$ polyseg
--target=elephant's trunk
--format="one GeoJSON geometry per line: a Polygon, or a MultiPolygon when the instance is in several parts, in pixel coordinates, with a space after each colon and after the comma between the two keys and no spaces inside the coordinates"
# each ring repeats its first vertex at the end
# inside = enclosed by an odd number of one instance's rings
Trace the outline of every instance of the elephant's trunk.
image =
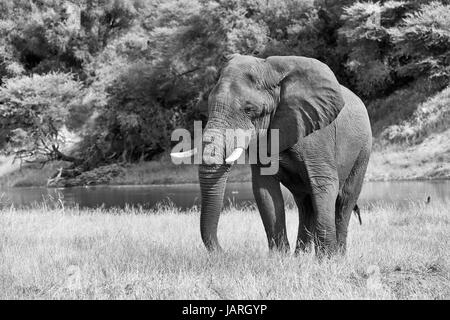
{"type": "MultiPolygon", "coordinates": [[[[241,156],[246,146],[245,144],[240,145],[235,142],[235,139],[227,134],[227,129],[235,128],[233,119],[227,118],[217,113],[210,113],[210,119],[207,124],[203,136],[203,164],[199,166],[199,177],[201,192],[201,219],[200,223],[202,240],[208,250],[220,249],[217,237],[217,229],[220,213],[222,208],[226,182],[231,168],[231,164],[241,156]]],[[[219,107],[227,103],[222,103],[219,107]]]]}
{"type": "Polygon", "coordinates": [[[203,136],[203,164],[199,166],[199,178],[201,193],[201,209],[200,226],[202,239],[207,249],[212,250],[220,249],[217,237],[217,228],[221,209],[222,209],[225,187],[231,166],[224,163],[225,153],[225,133],[223,129],[215,129],[215,122],[209,121],[203,136]]]}
{"type": "Polygon", "coordinates": [[[199,170],[199,177],[201,192],[201,207],[200,226],[202,239],[207,249],[211,251],[221,249],[217,238],[217,229],[220,213],[222,207],[226,182],[230,169],[231,165],[200,165],[199,170]]]}

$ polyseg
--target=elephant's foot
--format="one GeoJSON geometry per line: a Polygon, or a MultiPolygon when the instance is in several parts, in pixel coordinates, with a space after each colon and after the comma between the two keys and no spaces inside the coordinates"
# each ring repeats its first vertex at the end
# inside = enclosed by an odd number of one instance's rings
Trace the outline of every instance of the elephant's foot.
{"type": "Polygon", "coordinates": [[[301,242],[297,242],[296,248],[294,253],[295,255],[299,255],[303,253],[308,253],[312,251],[312,243],[311,241],[307,242],[299,241],[301,242]]]}
{"type": "Polygon", "coordinates": [[[319,229],[314,238],[315,251],[317,258],[322,258],[326,257],[328,258],[334,256],[338,251],[338,245],[336,237],[334,228],[330,228],[330,230],[321,230],[319,229]]]}
{"type": "Polygon", "coordinates": [[[321,260],[325,258],[330,258],[336,256],[336,255],[338,252],[337,245],[331,246],[316,245],[315,248],[315,253],[318,259],[321,260]]]}
{"type": "Polygon", "coordinates": [[[285,232],[284,232],[277,236],[268,236],[269,249],[272,251],[276,251],[285,253],[289,253],[290,251],[290,247],[289,242],[287,236],[285,232]]]}
{"type": "Polygon", "coordinates": [[[345,256],[347,250],[346,241],[347,240],[341,241],[343,240],[339,240],[337,246],[337,253],[343,256],[345,256]]]}

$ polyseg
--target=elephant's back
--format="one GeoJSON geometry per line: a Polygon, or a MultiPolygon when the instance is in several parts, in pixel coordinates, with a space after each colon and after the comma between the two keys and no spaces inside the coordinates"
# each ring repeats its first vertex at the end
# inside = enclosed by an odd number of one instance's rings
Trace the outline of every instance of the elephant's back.
{"type": "Polygon", "coordinates": [[[349,175],[350,171],[357,159],[362,157],[364,161],[368,161],[371,149],[372,139],[372,135],[370,123],[366,107],[359,97],[346,87],[341,86],[342,93],[345,103],[344,107],[339,114],[335,122],[336,126],[336,152],[340,179],[344,179],[349,175]]]}
{"type": "Polygon", "coordinates": [[[341,85],[342,94],[345,102],[345,106],[341,111],[336,120],[337,132],[337,136],[342,135],[348,137],[352,137],[353,143],[358,141],[358,145],[363,145],[371,142],[372,135],[370,123],[366,107],[360,98],[349,89],[341,85]]]}

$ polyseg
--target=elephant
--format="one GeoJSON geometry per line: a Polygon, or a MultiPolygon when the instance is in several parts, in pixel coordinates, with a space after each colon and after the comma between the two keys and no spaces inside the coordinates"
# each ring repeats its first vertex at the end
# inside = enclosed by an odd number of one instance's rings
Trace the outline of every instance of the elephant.
{"type": "Polygon", "coordinates": [[[251,164],[252,188],[257,207],[260,213],[267,237],[269,249],[274,250],[291,251],[287,236],[284,201],[281,190],[281,183],[291,192],[298,208],[299,222],[295,253],[314,249],[318,256],[346,253],[347,232],[352,210],[357,207],[357,202],[362,186],[372,146],[372,133],[366,106],[352,91],[340,84],[329,67],[316,59],[298,56],[272,56],[264,59],[245,55],[233,54],[228,57],[220,73],[220,77],[208,98],[208,120],[203,133],[203,161],[199,166],[199,177],[201,196],[200,231],[203,242],[209,251],[221,250],[217,236],[218,221],[222,207],[225,187],[232,163],[249,146],[244,144],[239,145],[234,141],[226,141],[225,129],[240,129],[252,132],[251,139],[259,139],[261,135],[269,135],[272,130],[277,129],[279,138],[277,157],[279,164],[278,171],[273,175],[262,174],[262,170],[268,165],[258,162],[251,164]],[[232,154],[226,153],[231,148],[232,154]]]}

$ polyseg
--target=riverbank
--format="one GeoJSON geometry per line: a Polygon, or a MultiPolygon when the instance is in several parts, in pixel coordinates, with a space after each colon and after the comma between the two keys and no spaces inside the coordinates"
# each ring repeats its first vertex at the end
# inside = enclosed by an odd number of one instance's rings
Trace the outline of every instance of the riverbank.
{"type": "Polygon", "coordinates": [[[416,145],[408,146],[389,145],[382,148],[378,147],[372,152],[368,168],[366,175],[366,179],[371,181],[404,180],[450,179],[450,129],[438,134],[431,134],[421,143],[416,145]]]}
{"type": "MultiPolygon", "coordinates": [[[[409,146],[392,144],[381,146],[375,142],[366,175],[366,181],[413,180],[450,179],[450,129],[443,132],[431,134],[419,144],[409,146]]],[[[129,185],[169,184],[198,183],[197,165],[174,165],[168,155],[164,155],[160,160],[130,164],[118,164],[97,168],[92,171],[86,172],[72,182],[72,185],[91,185],[96,184],[129,185]]],[[[7,187],[18,187],[45,186],[49,177],[55,174],[59,168],[68,165],[62,162],[51,163],[41,168],[34,166],[24,167],[20,169],[17,163],[11,165],[11,160],[0,159],[0,186],[7,187]]],[[[234,165],[229,178],[229,182],[244,182],[251,181],[251,174],[249,166],[243,165],[234,165]]]]}
{"type": "MultiPolygon", "coordinates": [[[[88,172],[83,173],[83,176],[77,179],[80,183],[77,185],[93,185],[98,184],[121,185],[181,184],[188,183],[198,183],[198,167],[195,165],[174,165],[168,156],[164,156],[161,160],[137,163],[114,164],[110,166],[100,167],[88,172]],[[114,168],[114,174],[108,175],[109,167],[114,168]]],[[[21,187],[46,186],[49,177],[54,175],[65,163],[59,162],[49,164],[41,168],[33,166],[18,168],[0,176],[0,187],[21,187]]],[[[230,182],[244,182],[251,181],[251,174],[249,166],[241,166],[235,165],[232,170],[229,179],[230,182]]]]}
{"type": "MultiPolygon", "coordinates": [[[[69,186],[86,185],[166,185],[175,184],[198,183],[198,170],[197,166],[176,166],[167,165],[152,161],[135,164],[129,164],[121,166],[121,173],[106,180],[104,176],[98,176],[89,171],[87,175],[91,177],[88,183],[73,184],[69,186]]],[[[415,165],[404,164],[404,157],[402,152],[394,152],[390,153],[375,153],[372,155],[373,159],[370,164],[364,181],[399,181],[422,180],[445,180],[450,179],[450,164],[440,161],[429,163],[425,166],[419,163],[415,165]]],[[[47,185],[48,177],[52,176],[60,167],[57,165],[52,165],[41,169],[31,168],[23,168],[0,178],[0,187],[41,187],[47,185]]],[[[249,166],[233,166],[228,182],[251,182],[251,171],[249,166]]]]}
{"type": "MultiPolygon", "coordinates": [[[[352,216],[349,237],[349,251],[345,259],[337,258],[319,263],[312,253],[297,255],[268,254],[265,234],[258,214],[252,209],[241,211],[230,209],[222,215],[219,226],[219,237],[225,253],[208,255],[201,242],[198,227],[199,213],[194,210],[185,215],[172,208],[161,209],[155,214],[137,209],[115,210],[82,210],[64,207],[58,202],[51,208],[37,208],[29,210],[7,209],[0,210],[1,249],[0,254],[0,299],[265,299],[450,299],[450,264],[448,250],[450,243],[450,228],[449,203],[433,202],[429,205],[411,204],[406,210],[384,205],[362,209],[362,226],[352,216]]],[[[298,216],[294,210],[287,210],[288,235],[292,247],[296,236],[298,216]]]]}

